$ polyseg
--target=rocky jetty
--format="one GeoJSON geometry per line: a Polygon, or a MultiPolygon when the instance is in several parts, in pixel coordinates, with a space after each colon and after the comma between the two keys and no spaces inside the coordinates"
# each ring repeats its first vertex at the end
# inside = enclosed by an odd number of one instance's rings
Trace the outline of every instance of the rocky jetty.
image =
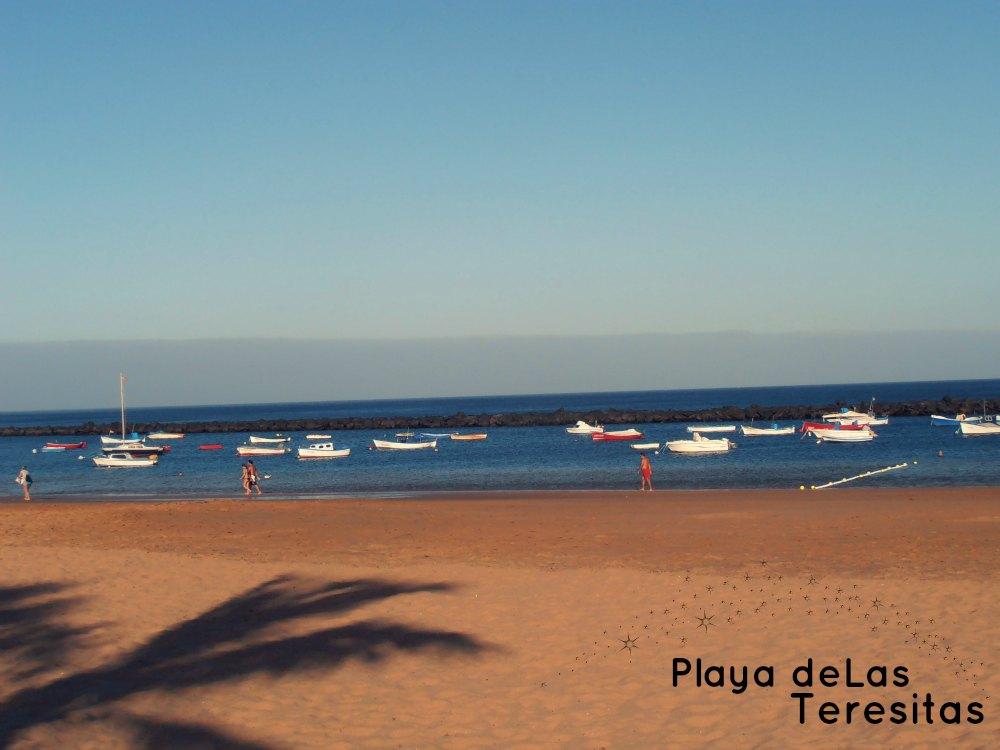
{"type": "MultiPolygon", "coordinates": [[[[692,410],[622,410],[611,408],[587,411],[517,412],[467,415],[461,412],[445,416],[401,417],[363,417],[233,421],[134,423],[129,428],[141,433],[166,430],[194,434],[204,433],[273,432],[436,429],[445,430],[469,428],[557,426],[570,425],[580,420],[608,425],[627,425],[665,423],[738,422],[758,422],[814,420],[825,414],[850,405],[835,403],[819,405],[751,406],[745,407],[729,406],[692,410]]],[[[984,402],[946,398],[931,400],[875,404],[875,413],[892,417],[929,416],[933,414],[952,415],[962,412],[972,415],[981,411],[984,402]]],[[[0,427],[0,437],[90,435],[115,433],[119,428],[117,423],[87,423],[79,425],[16,427],[0,427]]],[[[1000,410],[1000,398],[986,401],[986,410],[993,415],[1000,410]]]]}

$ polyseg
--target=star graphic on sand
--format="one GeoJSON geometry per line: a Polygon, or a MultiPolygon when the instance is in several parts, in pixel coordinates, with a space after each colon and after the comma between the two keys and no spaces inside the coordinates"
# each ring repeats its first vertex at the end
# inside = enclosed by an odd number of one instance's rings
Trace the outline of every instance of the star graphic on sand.
{"type": "Polygon", "coordinates": [[[704,609],[701,617],[694,618],[700,621],[697,627],[704,628],[707,633],[710,626],[715,626],[715,623],[711,622],[715,615],[708,616],[704,609]]]}
{"type": "Polygon", "coordinates": [[[633,638],[629,633],[625,639],[617,639],[624,644],[619,650],[620,651],[628,649],[630,656],[633,649],[638,649],[637,642],[638,637],[633,638]]]}

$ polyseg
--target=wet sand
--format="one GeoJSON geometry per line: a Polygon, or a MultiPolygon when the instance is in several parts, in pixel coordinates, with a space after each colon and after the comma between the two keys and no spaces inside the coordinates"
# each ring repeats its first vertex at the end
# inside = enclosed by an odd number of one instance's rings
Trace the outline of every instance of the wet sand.
{"type": "Polygon", "coordinates": [[[1000,551],[1000,487],[888,490],[529,493],[484,493],[398,500],[1,503],[0,516],[0,746],[145,747],[698,747],[725,740],[737,746],[935,746],[986,747],[1000,744],[995,707],[999,607],[996,600],[1000,551]],[[774,687],[696,687],[692,673],[671,685],[674,658],[707,664],[774,667],[774,687]],[[921,701],[931,692],[934,722],[868,723],[861,714],[866,704],[921,701]],[[811,657],[817,665],[839,665],[838,686],[813,688],[802,725],[791,670],[811,657]],[[906,668],[907,686],[846,687],[842,675],[849,656],[856,679],[874,665],[906,668]],[[850,723],[823,724],[816,713],[822,701],[861,702],[850,723]],[[957,702],[965,720],[971,703],[983,704],[984,723],[945,725],[938,712],[947,701],[957,702]]]}

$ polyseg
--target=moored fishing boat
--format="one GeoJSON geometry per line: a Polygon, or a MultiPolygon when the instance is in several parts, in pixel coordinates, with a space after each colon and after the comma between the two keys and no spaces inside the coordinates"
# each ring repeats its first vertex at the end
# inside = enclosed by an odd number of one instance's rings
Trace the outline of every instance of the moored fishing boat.
{"type": "Polygon", "coordinates": [[[978,423],[982,421],[982,417],[978,416],[968,416],[963,413],[959,413],[952,417],[948,417],[932,414],[930,418],[933,426],[955,426],[964,423],[978,423]]]}
{"type": "Polygon", "coordinates": [[[630,447],[635,450],[641,450],[639,451],[648,450],[658,450],[660,446],[660,443],[656,442],[650,443],[639,443],[631,444],[630,447]]]}
{"type": "Polygon", "coordinates": [[[730,433],[736,431],[736,425],[709,425],[701,424],[699,425],[688,425],[686,428],[687,432],[692,433],[730,433]]]}
{"type": "Polygon", "coordinates": [[[92,460],[96,466],[103,468],[134,468],[149,467],[157,465],[159,456],[155,455],[141,457],[133,456],[127,453],[113,452],[108,455],[102,456],[94,456],[92,460]]]}
{"type": "Polygon", "coordinates": [[[105,436],[102,435],[100,438],[102,445],[111,446],[117,445],[125,443],[137,442],[143,440],[142,436],[135,432],[133,432],[129,435],[125,437],[124,432],[121,437],[105,436]]]}
{"type": "Polygon", "coordinates": [[[333,436],[329,434],[307,434],[305,439],[314,440],[327,440],[333,436]]]}
{"type": "Polygon", "coordinates": [[[464,434],[454,433],[449,436],[452,441],[479,441],[486,440],[488,436],[486,433],[470,433],[464,434]]]}
{"type": "Polygon", "coordinates": [[[591,425],[584,421],[580,420],[573,426],[566,428],[566,432],[570,434],[590,434],[599,433],[604,431],[604,427],[597,424],[591,425]]]}
{"type": "Polygon", "coordinates": [[[822,415],[823,421],[837,423],[844,425],[888,425],[888,416],[879,417],[874,414],[874,396],[871,400],[868,413],[864,413],[843,407],[837,412],[822,415]]]}
{"type": "Polygon", "coordinates": [[[186,436],[184,433],[168,432],[154,432],[147,435],[147,439],[158,440],[163,440],[182,439],[186,436]]]}
{"type": "Polygon", "coordinates": [[[43,449],[50,450],[81,450],[87,448],[87,441],[79,441],[81,442],[70,443],[46,442],[43,449]]]}
{"type": "Polygon", "coordinates": [[[696,432],[691,439],[670,441],[663,444],[670,452],[685,454],[713,454],[729,452],[736,445],[727,438],[709,439],[696,432]]]}
{"type": "Polygon", "coordinates": [[[113,446],[103,446],[101,450],[106,456],[115,453],[125,453],[134,457],[141,456],[161,455],[170,452],[170,446],[155,446],[147,445],[142,442],[128,442],[113,446]]]}
{"type": "Polygon", "coordinates": [[[878,435],[873,431],[867,427],[859,430],[850,430],[840,429],[815,431],[812,433],[818,442],[838,442],[842,443],[851,442],[866,442],[871,441],[878,435]]]}
{"type": "Polygon", "coordinates": [[[324,459],[345,458],[350,455],[351,448],[335,449],[332,442],[327,443],[318,443],[312,444],[307,447],[298,447],[297,452],[299,459],[324,459]]]}
{"type": "Polygon", "coordinates": [[[272,447],[257,445],[240,445],[236,450],[238,455],[243,456],[279,456],[289,452],[289,449],[285,447],[272,447]]]}
{"type": "Polygon", "coordinates": [[[213,443],[211,444],[203,444],[198,446],[198,450],[205,451],[215,451],[223,449],[223,445],[218,443],[213,443]]]}
{"type": "Polygon", "coordinates": [[[596,442],[613,441],[627,441],[644,437],[643,433],[633,428],[624,430],[596,432],[591,434],[591,439],[596,442]]]}
{"type": "Polygon", "coordinates": [[[260,437],[252,435],[248,438],[251,444],[283,444],[291,441],[291,437],[282,436],[280,434],[274,437],[260,437]]]}
{"type": "Polygon", "coordinates": [[[740,425],[740,430],[743,435],[748,437],[759,436],[777,436],[795,434],[795,426],[781,427],[774,422],[769,428],[762,428],[744,425],[740,425]]]}
{"type": "Polygon", "coordinates": [[[963,421],[959,426],[958,432],[964,436],[973,436],[1000,435],[1000,423],[992,422],[971,423],[968,421],[963,421]]]}
{"type": "Polygon", "coordinates": [[[424,450],[428,449],[437,450],[437,440],[418,442],[392,441],[373,439],[371,448],[376,450],[395,451],[407,451],[424,450]]]}
{"type": "Polygon", "coordinates": [[[805,433],[820,431],[842,430],[855,431],[864,429],[864,425],[842,425],[838,423],[824,422],[818,422],[804,421],[799,431],[805,433]]]}

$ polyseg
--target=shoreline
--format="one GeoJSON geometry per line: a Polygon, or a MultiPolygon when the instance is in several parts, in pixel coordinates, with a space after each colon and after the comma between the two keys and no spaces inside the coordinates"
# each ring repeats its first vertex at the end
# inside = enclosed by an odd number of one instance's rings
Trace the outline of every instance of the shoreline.
{"type": "Polygon", "coordinates": [[[619,496],[623,499],[638,496],[650,498],[691,495],[748,495],[759,498],[768,495],[782,495],[814,497],[846,493],[877,493],[888,492],[929,493],[995,490],[1000,494],[1000,484],[957,484],[932,486],[922,485],[882,487],[865,485],[831,487],[818,490],[807,487],[803,490],[791,487],[722,487],[657,489],[652,492],[615,488],[484,490],[417,490],[411,491],[269,494],[247,498],[235,492],[214,494],[198,493],[187,495],[137,494],[69,494],[47,495],[35,492],[30,503],[24,503],[19,493],[0,497],[0,506],[15,505],[19,506],[49,504],[91,506],[103,504],[131,504],[146,505],[180,503],[204,503],[222,501],[261,503],[271,502],[284,503],[306,502],[371,501],[497,501],[538,499],[553,500],[605,500],[609,496],[619,496]]]}

